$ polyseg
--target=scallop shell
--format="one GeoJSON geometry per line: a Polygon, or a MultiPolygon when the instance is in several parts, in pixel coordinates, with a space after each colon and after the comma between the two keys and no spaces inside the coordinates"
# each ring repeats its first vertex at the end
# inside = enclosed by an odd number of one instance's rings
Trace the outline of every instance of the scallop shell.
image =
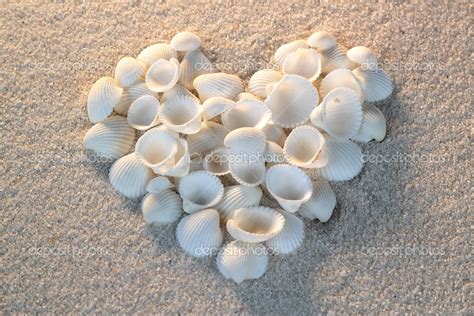
{"type": "Polygon", "coordinates": [[[269,122],[262,130],[264,133],[268,142],[269,141],[276,143],[282,147],[284,146],[287,137],[286,136],[284,129],[276,125],[271,122],[269,122]]]}
{"type": "Polygon", "coordinates": [[[364,104],[362,111],[363,111],[363,117],[361,125],[355,136],[353,138],[354,140],[364,142],[368,142],[374,139],[380,142],[385,138],[386,132],[386,121],[384,116],[382,112],[375,105],[371,104],[364,104]]]}
{"type": "Polygon", "coordinates": [[[266,69],[255,72],[250,79],[249,84],[249,88],[252,93],[257,96],[264,98],[266,98],[268,95],[266,91],[266,88],[268,84],[277,82],[281,80],[283,76],[280,72],[273,70],[269,69],[266,69]]]}
{"type": "Polygon", "coordinates": [[[301,125],[307,121],[312,111],[318,103],[319,99],[318,93],[314,86],[306,79],[297,75],[285,75],[281,81],[276,86],[265,101],[265,105],[272,111],[272,120],[274,124],[286,128],[292,128],[301,125]]]}
{"type": "Polygon", "coordinates": [[[137,83],[129,87],[124,88],[122,96],[117,104],[114,109],[119,114],[126,116],[129,108],[133,102],[134,102],[139,98],[145,95],[149,95],[157,97],[156,93],[148,89],[146,85],[144,80],[140,79],[137,83]]]}
{"type": "Polygon", "coordinates": [[[170,43],[170,45],[174,50],[179,51],[193,51],[199,49],[201,45],[201,40],[198,35],[195,34],[187,31],[183,31],[185,32],[180,32],[175,35],[172,39],[170,43]]]}
{"type": "Polygon", "coordinates": [[[347,57],[353,62],[360,65],[364,65],[365,69],[376,69],[377,63],[377,58],[375,53],[369,48],[362,46],[358,46],[352,48],[347,51],[347,57]]]}
{"type": "Polygon", "coordinates": [[[171,99],[175,98],[179,96],[188,96],[198,101],[200,100],[196,96],[183,86],[177,83],[174,87],[169,90],[165,91],[162,95],[160,102],[163,103],[171,99]]]}
{"type": "Polygon", "coordinates": [[[229,160],[229,150],[225,147],[219,147],[211,152],[205,156],[204,160],[203,165],[204,170],[214,175],[221,176],[230,173],[229,160]]]}
{"type": "Polygon", "coordinates": [[[283,164],[272,166],[267,170],[266,179],[266,187],[271,195],[273,196],[282,207],[285,210],[292,213],[296,212],[300,206],[311,198],[312,192],[312,185],[311,180],[307,174],[300,169],[294,166],[283,164]]]}
{"type": "Polygon", "coordinates": [[[174,158],[175,163],[171,168],[162,174],[166,176],[178,177],[182,177],[189,173],[191,160],[187,142],[184,138],[178,138],[176,142],[177,146],[177,150],[176,154],[174,158]]]}
{"type": "Polygon", "coordinates": [[[327,32],[323,31],[319,31],[312,34],[306,41],[309,46],[318,50],[319,51],[323,51],[328,50],[336,46],[336,40],[332,35],[327,32]]]}
{"type": "Polygon", "coordinates": [[[265,151],[266,145],[266,141],[265,134],[260,130],[256,128],[252,127],[243,127],[234,130],[227,134],[224,140],[224,145],[229,148],[232,154],[246,153],[249,154],[261,154],[265,151]]]}
{"type": "Polygon", "coordinates": [[[147,68],[157,61],[161,59],[169,60],[173,58],[175,59],[179,58],[176,52],[169,44],[162,43],[154,44],[145,48],[145,49],[141,51],[137,58],[137,60],[145,62],[147,68]]]}
{"type": "Polygon", "coordinates": [[[213,68],[212,64],[209,60],[201,51],[197,49],[197,50],[188,51],[181,62],[180,67],[180,77],[179,82],[187,88],[191,90],[194,89],[193,83],[194,79],[200,75],[204,74],[208,74],[213,72],[213,68]]]}
{"type": "Polygon", "coordinates": [[[286,161],[285,155],[283,150],[279,144],[269,141],[267,141],[266,149],[265,150],[263,155],[266,163],[277,164],[285,163],[286,161]]]}
{"type": "Polygon", "coordinates": [[[235,101],[238,102],[244,100],[253,100],[260,101],[260,98],[256,96],[251,93],[247,92],[241,92],[236,96],[235,101]]]}
{"type": "Polygon", "coordinates": [[[166,189],[158,193],[151,193],[145,196],[142,202],[142,211],[145,222],[149,224],[155,223],[156,224],[169,224],[175,222],[180,216],[182,212],[182,203],[179,195],[168,189],[166,189]]]}
{"type": "Polygon", "coordinates": [[[263,193],[261,189],[258,186],[252,187],[241,185],[232,185],[224,188],[224,194],[222,199],[220,203],[215,206],[215,209],[220,213],[221,217],[225,222],[232,217],[233,213],[236,209],[253,206],[258,206],[262,197],[263,193]]]}
{"type": "Polygon", "coordinates": [[[234,101],[226,98],[220,97],[213,97],[208,99],[202,104],[203,110],[203,117],[205,121],[210,120],[215,117],[227,111],[232,109],[236,104],[234,101]]]}
{"type": "Polygon", "coordinates": [[[112,166],[109,173],[109,179],[113,187],[123,195],[129,198],[138,198],[146,193],[146,187],[148,183],[153,177],[153,172],[141,162],[135,154],[136,153],[132,153],[125,156],[116,161],[112,166]]]}
{"type": "Polygon", "coordinates": [[[211,74],[207,74],[201,75],[195,78],[193,85],[197,91],[201,100],[204,101],[212,97],[222,97],[230,99],[234,99],[239,93],[243,91],[243,83],[241,79],[237,76],[224,73],[215,73],[211,74]]]}
{"type": "Polygon", "coordinates": [[[301,246],[304,239],[304,225],[303,221],[293,214],[286,212],[282,210],[276,210],[285,218],[285,223],[283,228],[279,234],[272,238],[266,241],[267,247],[277,254],[286,254],[290,253],[294,251],[301,246]]]}
{"type": "Polygon", "coordinates": [[[311,199],[305,203],[301,205],[301,206],[298,212],[300,215],[311,220],[317,218],[320,222],[325,222],[329,220],[336,205],[336,197],[330,185],[327,181],[323,179],[318,180],[313,182],[313,193],[311,199]]]}
{"type": "Polygon", "coordinates": [[[389,97],[393,90],[393,85],[390,78],[388,76],[382,69],[372,70],[364,70],[360,67],[353,70],[353,73],[356,77],[363,90],[367,101],[372,102],[380,101],[389,97]]]}
{"type": "Polygon", "coordinates": [[[189,213],[193,213],[197,211],[211,207],[219,203],[223,196],[224,190],[221,181],[215,176],[205,171],[195,171],[181,178],[179,185],[179,192],[183,200],[183,207],[185,212],[189,213]]]}
{"type": "Polygon", "coordinates": [[[178,80],[180,76],[180,67],[179,63],[177,59],[172,58],[171,60],[160,59],[151,65],[148,70],[145,77],[146,84],[148,88],[152,91],[157,92],[163,92],[169,90],[174,87],[178,80]]]}
{"type": "Polygon", "coordinates": [[[251,207],[247,207],[236,209],[233,213],[232,217],[227,221],[226,226],[228,231],[233,238],[240,241],[252,243],[259,243],[268,240],[277,235],[282,231],[285,223],[285,218],[278,212],[271,208],[262,206],[255,206],[251,207]]]}
{"type": "Polygon", "coordinates": [[[224,112],[221,117],[223,125],[229,129],[229,130],[233,130],[244,127],[254,127],[260,129],[266,126],[272,115],[271,111],[267,108],[263,102],[255,100],[246,99],[237,102],[233,108],[229,110],[224,112]]]}
{"type": "Polygon", "coordinates": [[[301,76],[307,79],[312,82],[316,80],[319,76],[321,72],[321,56],[316,50],[312,49],[300,49],[292,53],[287,56],[282,66],[282,70],[284,74],[293,74],[301,76]]]}
{"type": "Polygon", "coordinates": [[[283,150],[285,156],[292,165],[305,168],[316,168],[324,166],[327,162],[320,154],[325,142],[323,135],[315,128],[308,126],[301,126],[296,128],[291,132],[286,140],[283,150]]]}
{"type": "Polygon", "coordinates": [[[325,97],[332,89],[343,87],[351,89],[358,95],[361,103],[364,101],[365,97],[361,87],[356,77],[350,70],[346,69],[336,69],[328,74],[322,81],[320,88],[321,97],[325,97]]]}
{"type": "Polygon", "coordinates": [[[308,48],[308,44],[303,40],[297,40],[283,45],[278,48],[273,57],[274,61],[280,65],[281,66],[284,62],[287,56],[301,48],[305,49],[308,48]]]}
{"type": "Polygon", "coordinates": [[[146,64],[142,61],[139,61],[131,57],[125,57],[120,59],[116,66],[114,75],[115,79],[119,82],[122,87],[127,87],[132,85],[136,83],[140,78],[144,76],[146,68],[146,64]]]}
{"type": "Polygon", "coordinates": [[[151,168],[157,174],[163,174],[171,169],[176,164],[174,159],[178,150],[177,140],[167,132],[154,128],[143,134],[137,141],[135,150],[137,155],[145,165],[151,168]]]}
{"type": "Polygon", "coordinates": [[[127,119],[128,123],[134,128],[138,130],[146,130],[156,125],[160,124],[158,112],[160,105],[158,99],[153,96],[148,95],[144,95],[133,102],[129,109],[127,119]]]}
{"type": "Polygon", "coordinates": [[[223,235],[220,228],[219,213],[213,209],[206,209],[184,217],[179,223],[176,230],[176,236],[181,248],[194,257],[203,257],[210,256],[216,253],[218,249],[222,244],[223,240],[223,235]]]}
{"type": "Polygon", "coordinates": [[[237,283],[240,283],[247,279],[258,279],[266,272],[268,261],[266,250],[264,246],[259,243],[253,244],[236,241],[232,241],[223,248],[220,251],[216,259],[218,268],[225,278],[231,279],[237,283]]]}
{"type": "Polygon", "coordinates": [[[230,131],[222,125],[214,122],[203,122],[203,123],[199,132],[191,135],[187,135],[187,139],[189,148],[191,154],[197,153],[202,155],[202,157],[209,152],[218,148],[224,146],[224,140],[226,136],[230,131]]]}
{"type": "Polygon", "coordinates": [[[112,113],[114,108],[118,103],[121,97],[123,92],[122,88],[118,86],[114,78],[110,77],[102,77],[95,82],[92,86],[89,93],[87,103],[87,108],[89,120],[93,123],[96,123],[104,120],[112,113]]]}
{"type": "Polygon", "coordinates": [[[200,130],[201,126],[202,107],[197,100],[186,96],[176,96],[178,97],[167,100],[159,109],[159,115],[162,122],[172,130],[185,134],[195,134],[200,130]]]}
{"type": "Polygon", "coordinates": [[[347,57],[347,49],[341,45],[337,45],[330,49],[320,52],[321,56],[322,74],[326,74],[337,69],[352,69],[357,66],[347,57]]]}
{"type": "Polygon", "coordinates": [[[232,176],[239,184],[252,187],[262,184],[265,180],[265,175],[266,171],[265,164],[263,157],[258,156],[257,155],[255,159],[250,156],[249,161],[243,162],[229,162],[229,169],[232,176]]]}
{"type": "Polygon", "coordinates": [[[173,189],[175,188],[174,184],[171,183],[167,177],[161,176],[159,176],[154,178],[147,184],[146,188],[147,192],[152,193],[156,193],[156,194],[168,189],[173,189]]]}
{"type": "Polygon", "coordinates": [[[99,156],[110,157],[116,159],[125,155],[131,148],[135,139],[135,130],[128,125],[126,118],[119,116],[112,116],[93,126],[86,134],[83,141],[85,148],[96,152],[99,156]]]}

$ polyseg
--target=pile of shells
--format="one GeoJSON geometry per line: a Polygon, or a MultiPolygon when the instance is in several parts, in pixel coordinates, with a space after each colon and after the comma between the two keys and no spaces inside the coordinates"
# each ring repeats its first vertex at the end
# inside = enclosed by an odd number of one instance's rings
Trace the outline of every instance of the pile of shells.
{"type": "Polygon", "coordinates": [[[288,254],[296,250],[304,240],[304,225],[301,217],[311,220],[328,221],[336,204],[336,197],[328,182],[350,180],[360,172],[363,165],[361,148],[354,142],[383,141],[386,131],[386,121],[381,111],[372,103],[388,97],[392,92],[392,82],[385,72],[377,66],[377,57],[371,49],[360,46],[348,50],[336,42],[336,38],[325,32],[316,32],[306,40],[298,40],[281,46],[274,55],[275,69],[262,69],[253,74],[245,91],[243,81],[234,74],[215,72],[211,62],[201,51],[201,39],[192,32],[180,32],[169,43],[154,44],[144,49],[136,58],[124,57],[116,65],[114,77],[102,77],[94,83],[88,96],[87,109],[90,121],[95,124],[84,137],[84,146],[101,156],[117,159],[110,169],[109,178],[114,188],[129,199],[143,197],[141,207],[145,222],[151,224],[168,224],[180,220],[176,230],[177,241],[184,251],[195,257],[217,256],[217,267],[224,276],[237,282],[261,277],[267,269],[268,255],[288,254]],[[260,205],[263,192],[274,198],[281,208],[272,208],[260,205]],[[233,240],[224,245],[224,226],[233,240]],[[129,153],[135,142],[137,129],[140,134],[133,152],[129,153]]]}

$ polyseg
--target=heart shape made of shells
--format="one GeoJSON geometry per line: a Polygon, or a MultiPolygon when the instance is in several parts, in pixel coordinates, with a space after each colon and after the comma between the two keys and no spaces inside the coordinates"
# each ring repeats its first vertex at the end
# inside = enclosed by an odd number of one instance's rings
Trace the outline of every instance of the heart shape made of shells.
{"type": "Polygon", "coordinates": [[[177,225],[176,236],[180,246],[189,254],[196,257],[217,255],[217,267],[224,276],[238,282],[261,277],[267,269],[268,255],[288,254],[300,246],[304,238],[304,225],[301,217],[311,220],[328,221],[336,204],[336,197],[328,181],[348,181],[359,173],[363,166],[362,151],[355,142],[383,141],[386,131],[386,122],[383,113],[372,103],[388,97],[393,91],[391,79],[378,65],[376,56],[371,49],[360,46],[347,50],[328,33],[321,31],[313,34],[306,40],[297,40],[281,46],[272,57],[276,69],[260,69],[251,76],[246,93],[242,80],[234,74],[215,72],[211,62],[202,52],[200,37],[190,32],[177,33],[170,42],[151,45],[143,50],[136,58],[124,57],[116,65],[114,77],[102,77],[93,84],[87,100],[87,110],[90,121],[95,124],[84,137],[84,146],[100,156],[116,159],[108,176],[113,187],[128,198],[144,197],[141,206],[145,222],[151,224],[168,224],[179,220],[183,212],[187,213],[177,225]],[[260,205],[263,190],[277,201],[281,208],[276,209],[260,205]],[[234,240],[222,247],[224,240],[222,224],[234,240]],[[129,153],[136,139],[136,130],[143,131],[137,141],[134,152],[129,153]],[[223,187],[226,181],[235,184],[223,187]]]}

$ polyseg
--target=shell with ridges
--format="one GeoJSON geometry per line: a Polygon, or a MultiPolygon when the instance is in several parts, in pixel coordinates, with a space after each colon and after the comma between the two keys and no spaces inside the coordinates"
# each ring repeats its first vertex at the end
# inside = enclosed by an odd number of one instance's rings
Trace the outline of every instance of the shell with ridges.
{"type": "Polygon", "coordinates": [[[298,213],[302,216],[309,219],[313,219],[317,218],[320,222],[325,222],[329,220],[336,205],[336,197],[330,185],[327,180],[319,179],[313,182],[313,193],[311,199],[300,206],[298,213]]]}
{"type": "Polygon", "coordinates": [[[191,135],[187,135],[187,139],[189,148],[191,154],[198,153],[203,156],[209,152],[218,148],[224,146],[224,140],[229,131],[227,128],[220,124],[213,122],[203,122],[203,123],[199,132],[191,135]]]}
{"type": "Polygon", "coordinates": [[[271,141],[267,141],[266,149],[265,150],[263,156],[265,160],[265,162],[273,164],[278,164],[285,163],[286,161],[284,152],[282,147],[278,144],[271,141]]]}
{"type": "Polygon", "coordinates": [[[256,72],[252,75],[249,81],[248,85],[251,92],[255,95],[264,98],[266,98],[268,95],[266,91],[266,88],[268,84],[277,82],[281,80],[283,76],[280,72],[273,70],[269,69],[265,69],[256,72]]]}
{"type": "Polygon", "coordinates": [[[177,177],[182,177],[189,173],[191,160],[187,142],[184,138],[178,138],[176,142],[177,146],[177,150],[176,154],[174,158],[175,163],[171,168],[162,174],[166,176],[177,177]]]}
{"type": "Polygon", "coordinates": [[[258,186],[252,187],[241,185],[232,185],[224,188],[224,194],[222,200],[214,208],[220,213],[221,217],[225,222],[232,217],[233,213],[236,209],[253,206],[259,205],[261,199],[263,194],[262,190],[258,186]]]}
{"type": "Polygon", "coordinates": [[[176,96],[178,97],[167,100],[159,109],[159,115],[162,122],[172,130],[185,134],[196,134],[201,128],[202,107],[197,100],[186,96],[176,96]]]}
{"type": "Polygon", "coordinates": [[[194,79],[200,75],[204,74],[213,73],[213,68],[212,64],[206,56],[199,50],[193,50],[186,53],[180,65],[180,77],[179,82],[188,89],[194,89],[193,83],[194,79]]]}
{"type": "Polygon", "coordinates": [[[230,173],[229,160],[229,150],[225,147],[219,147],[206,155],[203,162],[203,169],[214,175],[221,176],[230,173]]]}
{"type": "Polygon", "coordinates": [[[322,73],[325,74],[329,73],[334,70],[339,69],[352,69],[357,66],[347,57],[347,49],[341,45],[337,45],[332,48],[319,52],[321,53],[321,57],[322,73]]]}
{"type": "Polygon", "coordinates": [[[286,139],[286,134],[283,128],[276,125],[271,122],[269,122],[262,130],[264,133],[266,137],[267,141],[271,141],[275,143],[276,143],[282,147],[284,146],[286,139]]]}
{"type": "Polygon", "coordinates": [[[301,246],[304,239],[304,224],[302,220],[293,214],[284,211],[280,209],[276,210],[284,217],[285,221],[284,227],[279,234],[265,242],[268,248],[274,252],[278,254],[286,254],[290,253],[294,251],[301,246]]]}
{"type": "Polygon", "coordinates": [[[230,173],[232,176],[239,184],[247,186],[256,186],[262,184],[265,180],[265,175],[266,171],[264,159],[260,155],[256,157],[256,161],[252,160],[254,159],[251,155],[249,161],[241,162],[230,162],[229,167],[230,173]]]}
{"type": "Polygon", "coordinates": [[[336,40],[332,35],[327,32],[323,31],[319,31],[314,33],[313,33],[306,41],[309,46],[318,50],[319,51],[323,51],[328,50],[336,46],[336,40]]]}
{"type": "Polygon", "coordinates": [[[142,135],[137,141],[135,150],[137,155],[145,165],[151,168],[157,174],[163,174],[171,169],[176,164],[174,159],[178,150],[177,140],[170,134],[157,128],[153,128],[142,135]]]}
{"type": "Polygon", "coordinates": [[[214,206],[215,205],[220,202],[223,196],[224,190],[222,183],[217,177],[205,171],[195,171],[197,172],[192,172],[182,178],[181,179],[179,185],[179,192],[183,200],[183,207],[185,212],[191,213],[214,206]]]}
{"type": "Polygon", "coordinates": [[[145,78],[146,84],[148,88],[152,91],[157,92],[164,92],[173,88],[178,81],[180,76],[180,67],[179,63],[177,59],[172,58],[171,60],[160,59],[152,64],[147,71],[145,78]]]}
{"type": "Polygon", "coordinates": [[[161,176],[159,176],[154,178],[147,184],[146,188],[147,192],[152,193],[159,193],[167,189],[173,189],[175,188],[174,184],[171,183],[167,177],[161,176]]]}
{"type": "Polygon", "coordinates": [[[126,87],[130,86],[138,81],[145,73],[146,68],[146,64],[142,61],[137,60],[131,57],[125,57],[120,59],[116,66],[114,76],[117,81],[119,81],[121,86],[126,87]]]}
{"type": "Polygon", "coordinates": [[[109,179],[113,187],[123,195],[129,198],[136,198],[146,194],[146,187],[148,183],[153,177],[153,172],[141,162],[135,154],[136,153],[132,153],[121,158],[114,163],[111,168],[109,174],[109,179]]]}
{"type": "Polygon", "coordinates": [[[232,100],[222,97],[213,97],[205,100],[202,106],[203,108],[203,117],[205,121],[210,120],[215,117],[227,111],[232,109],[236,104],[236,102],[232,100]]]}
{"type": "Polygon", "coordinates": [[[377,65],[377,58],[374,52],[369,48],[362,46],[357,46],[352,48],[347,51],[347,57],[353,62],[357,64],[363,65],[367,67],[367,69],[374,69],[377,65]]]}
{"type": "Polygon", "coordinates": [[[282,70],[284,74],[296,74],[308,79],[311,82],[316,80],[319,76],[321,72],[321,56],[316,50],[312,49],[300,49],[292,53],[287,56],[282,66],[282,70]]]}
{"type": "Polygon", "coordinates": [[[380,101],[390,96],[393,90],[393,85],[391,80],[388,76],[382,69],[372,70],[364,70],[360,67],[353,70],[353,72],[362,88],[365,95],[367,101],[372,102],[380,101]]]}
{"type": "Polygon", "coordinates": [[[175,50],[171,48],[170,44],[162,43],[154,44],[143,49],[138,56],[137,60],[145,62],[147,66],[147,68],[157,61],[161,59],[169,60],[173,58],[177,59],[178,56],[175,50]]]}
{"type": "Polygon", "coordinates": [[[361,87],[355,75],[350,70],[346,69],[337,69],[329,73],[322,81],[320,88],[321,97],[325,98],[324,97],[330,93],[332,89],[343,87],[351,89],[358,95],[361,103],[364,101],[365,97],[361,87]]]}
{"type": "Polygon", "coordinates": [[[187,96],[199,101],[199,98],[198,98],[190,91],[180,84],[176,84],[174,87],[169,90],[165,91],[162,95],[159,102],[163,103],[170,99],[177,98],[175,97],[182,96],[187,96]]]}
{"type": "Polygon", "coordinates": [[[264,133],[260,130],[256,128],[252,127],[243,127],[234,130],[228,133],[224,140],[224,145],[229,148],[231,152],[237,154],[239,153],[256,154],[260,153],[261,154],[265,151],[266,145],[266,138],[264,133]]]}
{"type": "Polygon", "coordinates": [[[201,40],[198,35],[188,31],[184,31],[176,34],[172,39],[170,43],[170,45],[174,50],[179,51],[193,51],[198,49],[201,45],[201,40]]]}
{"type": "Polygon", "coordinates": [[[305,168],[312,168],[321,167],[327,163],[320,155],[321,151],[324,146],[325,140],[322,134],[315,128],[308,126],[301,126],[294,129],[287,137],[283,150],[285,156],[292,165],[305,168]]]}
{"type": "Polygon", "coordinates": [[[385,138],[386,132],[386,122],[385,118],[383,114],[379,108],[372,104],[363,104],[363,117],[362,122],[360,128],[352,139],[358,141],[364,142],[368,142],[374,139],[380,142],[385,138]]]}
{"type": "Polygon", "coordinates": [[[96,123],[104,120],[112,113],[114,108],[118,103],[123,93],[123,89],[117,85],[117,83],[115,79],[111,77],[102,77],[95,82],[92,86],[89,93],[87,103],[87,110],[89,119],[92,123],[96,123]]]}
{"type": "Polygon", "coordinates": [[[263,102],[255,100],[248,99],[244,99],[236,103],[234,107],[229,110],[224,112],[221,117],[223,125],[227,127],[231,131],[239,128],[246,127],[254,127],[260,129],[266,126],[272,115],[271,111],[267,108],[263,102]]]}
{"type": "Polygon", "coordinates": [[[165,189],[157,193],[150,193],[145,196],[142,202],[142,212],[145,222],[149,224],[155,223],[156,224],[169,224],[175,222],[180,216],[182,212],[182,203],[179,195],[169,189],[165,189]]]}
{"type": "Polygon", "coordinates": [[[275,53],[273,57],[274,61],[280,65],[281,66],[284,62],[287,56],[301,48],[305,48],[304,49],[308,48],[308,44],[303,40],[295,40],[295,41],[285,44],[279,47],[275,53]]]}
{"type": "Polygon", "coordinates": [[[204,74],[199,76],[194,79],[193,85],[198,93],[201,100],[204,101],[212,97],[222,97],[230,99],[234,99],[241,91],[242,93],[244,89],[242,80],[238,77],[234,75],[223,73],[213,73],[211,74],[204,74]]]}
{"type": "Polygon", "coordinates": [[[160,124],[158,113],[159,108],[160,104],[157,98],[153,96],[148,95],[144,95],[133,102],[129,109],[127,119],[128,123],[134,128],[138,130],[145,130],[157,125],[160,124]]]}
{"type": "Polygon", "coordinates": [[[143,79],[139,79],[137,83],[131,86],[124,89],[121,97],[118,103],[115,107],[114,110],[118,113],[122,115],[128,115],[128,110],[132,103],[141,97],[145,95],[149,95],[157,97],[156,93],[148,89],[143,79]]]}

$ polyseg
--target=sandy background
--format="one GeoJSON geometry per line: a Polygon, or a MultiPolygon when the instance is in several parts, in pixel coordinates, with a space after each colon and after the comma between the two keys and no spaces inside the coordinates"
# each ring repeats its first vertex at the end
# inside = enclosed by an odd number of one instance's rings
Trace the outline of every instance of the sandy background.
{"type": "Polygon", "coordinates": [[[468,4],[450,6],[397,4],[379,5],[266,4],[241,6],[198,4],[148,4],[141,1],[113,1],[105,2],[73,1],[69,4],[1,1],[0,27],[2,169],[1,264],[2,273],[1,304],[3,312],[164,313],[260,313],[305,314],[321,312],[472,312],[472,273],[470,225],[468,213],[471,174],[469,164],[471,53],[467,42],[471,8],[468,4]],[[126,200],[113,190],[106,177],[110,164],[88,162],[82,144],[82,137],[91,126],[86,115],[86,97],[91,84],[100,76],[112,74],[115,64],[121,56],[138,54],[147,45],[169,39],[179,30],[191,30],[202,36],[204,51],[221,70],[237,73],[246,80],[261,64],[265,64],[280,44],[304,37],[321,28],[332,33],[346,46],[365,45],[374,49],[396,85],[395,95],[380,105],[388,119],[388,136],[383,142],[364,145],[363,150],[369,160],[360,175],[351,181],[334,185],[338,201],[337,209],[329,223],[307,222],[307,237],[302,248],[292,256],[271,258],[268,272],[261,279],[237,285],[224,279],[217,270],[214,259],[194,260],[179,249],[174,234],[175,225],[159,228],[146,227],[139,212],[139,202],[126,200]]]}

